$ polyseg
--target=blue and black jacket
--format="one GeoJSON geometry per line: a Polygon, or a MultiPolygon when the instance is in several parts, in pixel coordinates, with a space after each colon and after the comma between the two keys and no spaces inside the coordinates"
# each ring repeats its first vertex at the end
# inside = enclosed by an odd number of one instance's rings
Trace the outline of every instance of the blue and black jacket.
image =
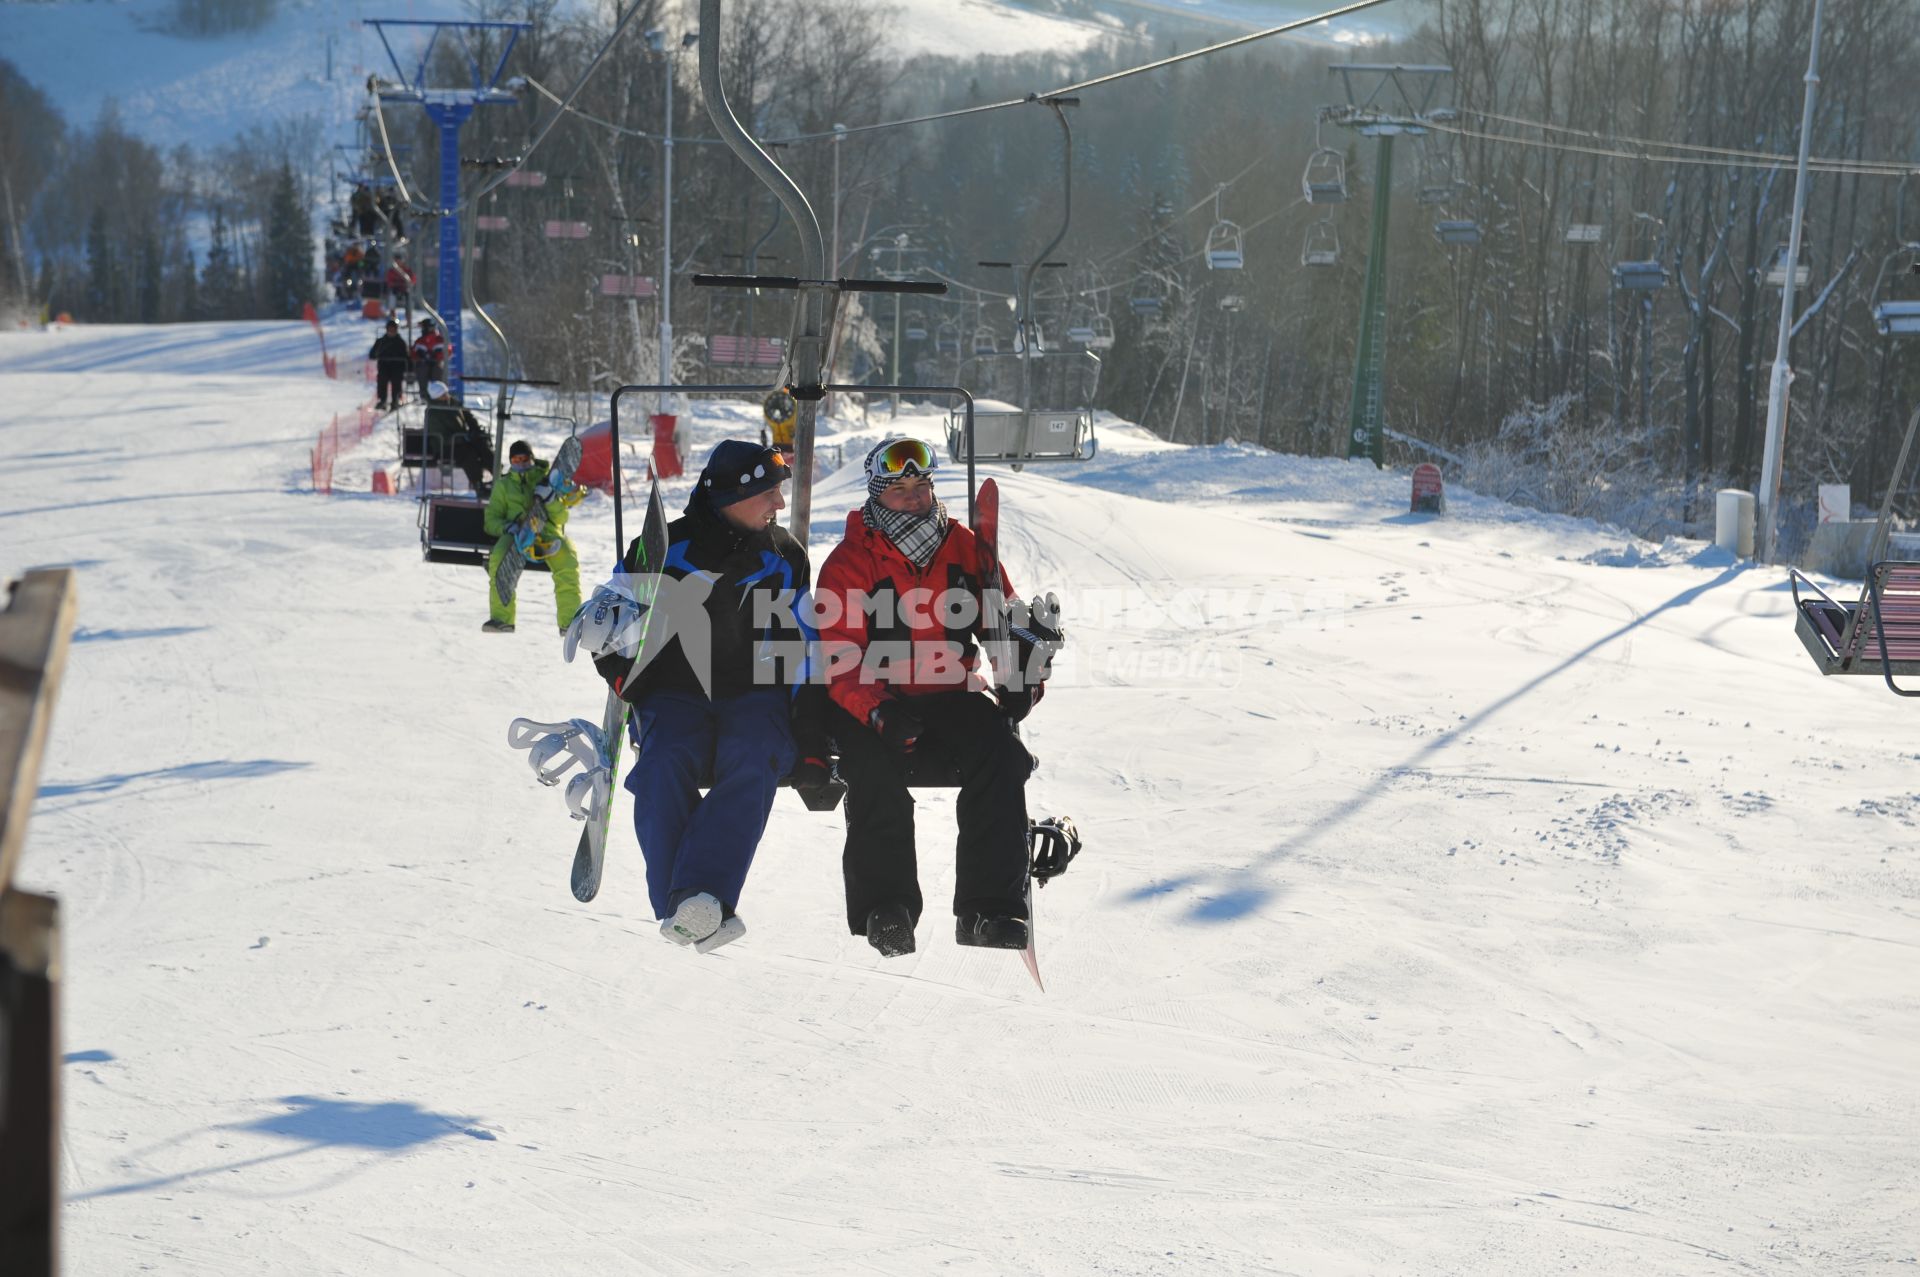
{"type": "MultiPolygon", "coordinates": [[[[698,576],[712,582],[704,603],[711,632],[711,697],[719,701],[772,685],[796,694],[807,679],[807,654],[814,636],[804,620],[812,577],[805,548],[786,530],[777,526],[750,533],[737,528],[712,508],[704,491],[697,488],[683,516],[669,524],[664,574],[678,581],[698,576]]],[[[617,656],[598,658],[596,668],[632,703],[658,692],[673,691],[699,696],[708,694],[689,661],[676,626],[674,636],[643,669],[632,670],[632,662],[617,656]]],[[[625,565],[629,572],[640,571],[640,542],[637,537],[626,554],[625,565]]],[[[669,591],[665,605],[678,596],[669,591]]]]}

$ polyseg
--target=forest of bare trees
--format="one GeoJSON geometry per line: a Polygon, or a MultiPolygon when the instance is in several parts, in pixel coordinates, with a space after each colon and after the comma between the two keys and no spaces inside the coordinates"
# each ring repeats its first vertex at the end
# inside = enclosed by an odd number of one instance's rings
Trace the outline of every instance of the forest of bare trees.
{"type": "MultiPolygon", "coordinates": [[[[1756,485],[1781,292],[1766,279],[1789,229],[1811,0],[1408,0],[1411,35],[1392,45],[1306,45],[1273,40],[1087,89],[1070,112],[1074,142],[1072,229],[1040,281],[1037,313],[1054,350],[1096,322],[1114,334],[1098,375],[1061,384],[1170,438],[1343,456],[1376,172],[1376,142],[1320,118],[1347,99],[1330,62],[1401,62],[1449,66],[1419,131],[1396,140],[1387,249],[1385,415],[1397,457],[1438,453],[1521,501],[1610,512],[1650,535],[1702,527],[1713,486],[1756,485]],[[1344,159],[1346,202],[1307,203],[1300,175],[1320,147],[1344,159]],[[1218,217],[1243,230],[1244,268],[1208,270],[1204,244],[1218,217]],[[1620,262],[1658,262],[1664,288],[1621,287],[1620,262]],[[1441,244],[1440,222],[1473,223],[1478,243],[1441,244]],[[1338,241],[1331,263],[1305,265],[1303,248],[1338,241]]],[[[872,132],[860,126],[1038,94],[1200,45],[1200,39],[1126,32],[1085,51],[969,61],[891,53],[892,10],[870,0],[742,0],[728,3],[722,54],[737,113],[804,185],[851,275],[899,268],[951,281],[946,300],[909,303],[898,328],[901,375],[919,380],[988,379],[973,338],[1009,347],[1014,273],[978,263],[1030,260],[1059,226],[1063,196],[1059,127],[1037,104],[872,132]]],[[[713,137],[698,96],[691,4],[637,0],[642,12],[532,160],[546,184],[500,188],[467,213],[507,218],[507,230],[462,229],[474,248],[474,293],[501,321],[527,371],[585,388],[652,376],[657,315],[653,301],[602,295],[605,274],[673,275],[677,369],[703,376],[711,336],[786,333],[789,301],[687,287],[692,271],[796,270],[797,242],[767,193],[713,137]],[[673,262],[661,262],[661,115],[667,74],[675,75],[673,262]],[[589,224],[586,239],[546,239],[539,228],[556,217],[589,224]]],[[[1920,8],[1905,0],[1829,3],[1812,150],[1783,506],[1787,544],[1817,482],[1851,481],[1857,501],[1878,500],[1920,382],[1913,355],[1874,327],[1874,301],[1918,295],[1903,205],[1920,89],[1907,70],[1920,47],[1920,8]]],[[[506,70],[528,81],[516,104],[477,110],[462,136],[469,190],[522,147],[630,6],[559,10],[553,0],[494,1],[474,14],[530,22],[506,70]]],[[[845,307],[840,375],[876,380],[896,357],[892,301],[845,307]]],[[[391,102],[383,110],[404,178],[416,195],[437,190],[436,143],[423,112],[391,102]]],[[[218,199],[229,222],[261,225],[238,183],[197,186],[201,225],[218,199]]],[[[386,172],[369,119],[362,173],[386,172]]],[[[44,180],[40,207],[75,165],[44,180]]]]}

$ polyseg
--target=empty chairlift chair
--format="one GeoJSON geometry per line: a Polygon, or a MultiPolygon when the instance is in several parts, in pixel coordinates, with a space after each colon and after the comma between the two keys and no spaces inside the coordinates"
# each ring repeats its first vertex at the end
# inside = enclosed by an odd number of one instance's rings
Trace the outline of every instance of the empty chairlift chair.
{"type": "Polygon", "coordinates": [[[1903,262],[1896,275],[1920,275],[1920,244],[1910,243],[1899,246],[1884,259],[1870,295],[1872,313],[1877,331],[1883,336],[1902,338],[1920,336],[1920,299],[1905,299],[1882,295],[1881,288],[1890,268],[1896,260],[1903,262]]]}
{"type": "Polygon", "coordinates": [[[1339,243],[1337,233],[1331,218],[1322,218],[1308,226],[1301,254],[1302,266],[1323,268],[1337,265],[1339,257],[1339,243]]]}
{"type": "Polygon", "coordinates": [[[1096,350],[1110,350],[1115,344],[1115,332],[1111,319],[1105,314],[1095,314],[1091,321],[1092,337],[1087,343],[1090,348],[1096,350]]]}
{"type": "Polygon", "coordinates": [[[1240,227],[1231,221],[1218,221],[1209,231],[1206,243],[1206,260],[1208,268],[1214,270],[1229,269],[1236,270],[1244,267],[1243,239],[1240,227]]]}
{"type": "Polygon", "coordinates": [[[957,355],[960,350],[960,339],[958,326],[951,321],[942,321],[935,330],[934,335],[935,351],[941,355],[957,355]]]}
{"type": "Polygon", "coordinates": [[[905,317],[903,331],[905,339],[915,341],[924,341],[928,336],[928,331],[924,317],[919,311],[908,312],[905,317]]]}
{"type": "Polygon", "coordinates": [[[1310,154],[1302,179],[1302,190],[1307,201],[1312,204],[1345,203],[1349,197],[1345,177],[1344,157],[1337,149],[1323,147],[1310,154]]]}
{"type": "MultiPolygon", "coordinates": [[[[1790,245],[1784,242],[1778,245],[1770,261],[1765,277],[1766,284],[1771,287],[1784,288],[1787,282],[1790,245]]],[[[1793,269],[1793,277],[1796,288],[1806,287],[1810,277],[1809,268],[1803,258],[1793,269]]]]}
{"type": "Polygon", "coordinates": [[[1480,244],[1482,238],[1481,228],[1476,221],[1466,219],[1441,220],[1434,224],[1433,233],[1437,241],[1446,246],[1468,246],[1480,244]]]}
{"type": "Polygon", "coordinates": [[[1621,289],[1631,291],[1658,291],[1664,288],[1667,282],[1667,271],[1659,261],[1649,260],[1645,261],[1624,261],[1615,263],[1612,272],[1615,285],[1621,289]]]}
{"type": "Polygon", "coordinates": [[[971,343],[972,354],[976,356],[993,355],[998,353],[996,336],[989,326],[981,323],[974,331],[971,343]]]}
{"type": "Polygon", "coordinates": [[[1920,675],[1920,564],[1911,552],[1892,558],[1889,554],[1891,504],[1903,478],[1920,418],[1920,408],[1912,414],[1869,547],[1866,579],[1857,601],[1838,601],[1796,569],[1790,571],[1797,635],[1823,675],[1863,675],[1883,677],[1889,689],[1902,696],[1920,696],[1920,688],[1901,688],[1894,677],[1920,675]]]}

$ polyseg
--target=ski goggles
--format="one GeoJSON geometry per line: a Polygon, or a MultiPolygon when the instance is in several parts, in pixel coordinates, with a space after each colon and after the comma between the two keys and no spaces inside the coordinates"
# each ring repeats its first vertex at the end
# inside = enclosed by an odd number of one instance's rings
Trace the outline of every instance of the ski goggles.
{"type": "Polygon", "coordinates": [[[937,460],[933,451],[925,442],[915,439],[900,439],[888,444],[872,458],[873,475],[890,478],[913,474],[927,475],[937,467],[937,460]]]}

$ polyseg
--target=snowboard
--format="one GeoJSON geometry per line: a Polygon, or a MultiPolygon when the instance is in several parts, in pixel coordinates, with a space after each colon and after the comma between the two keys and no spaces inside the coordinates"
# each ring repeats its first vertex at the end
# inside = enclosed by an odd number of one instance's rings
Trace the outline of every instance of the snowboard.
{"type": "MultiPolygon", "coordinates": [[[[975,498],[975,539],[978,547],[986,654],[997,676],[1011,669],[1016,658],[1011,633],[1010,611],[1003,587],[997,548],[998,512],[999,504],[997,482],[988,477],[981,482],[975,498]]],[[[1033,880],[1029,861],[1025,897],[1028,916],[1028,941],[1022,953],[1025,967],[1041,992],[1045,991],[1037,960],[1036,937],[1037,928],[1033,908],[1033,880]]]]}
{"type": "MultiPolygon", "coordinates": [[[[528,561],[539,542],[548,522],[546,503],[536,500],[501,557],[495,569],[494,586],[502,603],[511,604],[515,597],[518,582],[528,561]]],[[[578,436],[570,436],[559,448],[543,482],[551,493],[550,499],[561,496],[573,487],[572,476],[582,457],[582,446],[578,436]]]]}
{"type": "MultiPolygon", "coordinates": [[[[601,722],[601,737],[606,747],[606,787],[604,797],[594,808],[577,842],[570,879],[573,896],[581,902],[593,901],[599,889],[611,820],[613,787],[619,782],[619,767],[631,706],[618,690],[609,690],[601,722]]],[[[656,478],[651,487],[647,510],[635,562],[627,565],[638,601],[651,604],[657,591],[659,576],[668,548],[665,517],[656,478]]],[[[637,648],[636,671],[647,654],[646,637],[651,630],[652,614],[648,609],[637,648]]]]}

